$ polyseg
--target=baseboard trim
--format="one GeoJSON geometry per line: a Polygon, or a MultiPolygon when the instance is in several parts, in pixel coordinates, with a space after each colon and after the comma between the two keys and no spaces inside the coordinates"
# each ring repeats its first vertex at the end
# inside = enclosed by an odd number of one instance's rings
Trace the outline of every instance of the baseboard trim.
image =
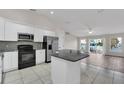
{"type": "Polygon", "coordinates": [[[105,56],[117,57],[124,58],[124,56],[120,56],[112,55],[106,55],[105,53],[105,56]]]}

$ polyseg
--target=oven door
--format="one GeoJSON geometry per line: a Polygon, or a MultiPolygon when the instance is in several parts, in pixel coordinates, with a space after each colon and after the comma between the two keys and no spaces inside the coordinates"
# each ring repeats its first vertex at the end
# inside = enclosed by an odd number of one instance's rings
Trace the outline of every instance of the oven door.
{"type": "Polygon", "coordinates": [[[18,63],[19,61],[19,67],[18,65],[19,69],[20,69],[28,67],[33,66],[36,64],[35,59],[35,51],[32,51],[28,52],[19,52],[19,59],[18,63]]]}

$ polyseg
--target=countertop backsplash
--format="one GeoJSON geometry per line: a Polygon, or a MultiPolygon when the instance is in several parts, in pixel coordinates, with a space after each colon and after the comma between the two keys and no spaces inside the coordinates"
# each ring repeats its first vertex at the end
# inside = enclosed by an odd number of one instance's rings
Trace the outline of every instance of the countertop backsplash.
{"type": "Polygon", "coordinates": [[[17,47],[19,45],[33,45],[33,48],[37,50],[42,49],[42,43],[37,42],[33,42],[19,41],[15,42],[17,41],[0,41],[0,52],[14,51],[18,50],[17,47]]]}

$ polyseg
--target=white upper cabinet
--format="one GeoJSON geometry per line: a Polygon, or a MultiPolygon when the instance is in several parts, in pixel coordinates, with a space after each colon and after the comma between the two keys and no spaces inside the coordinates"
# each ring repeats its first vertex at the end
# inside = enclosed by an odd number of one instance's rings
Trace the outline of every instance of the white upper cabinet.
{"type": "Polygon", "coordinates": [[[4,40],[4,19],[0,18],[0,40],[4,40]]]}
{"type": "Polygon", "coordinates": [[[34,34],[34,28],[29,26],[18,24],[18,29],[17,33],[25,33],[30,34],[34,34]]]}
{"type": "Polygon", "coordinates": [[[19,28],[17,27],[19,27],[18,24],[17,24],[10,22],[5,22],[5,41],[17,41],[17,32],[19,28]]]}
{"type": "Polygon", "coordinates": [[[43,35],[46,36],[56,36],[55,33],[56,32],[45,30],[44,29],[43,35]]]}
{"type": "Polygon", "coordinates": [[[32,27],[19,24],[18,24],[11,22],[5,22],[5,41],[17,41],[18,39],[18,33],[26,33],[33,34],[34,32],[34,28],[32,27]]]}
{"type": "Polygon", "coordinates": [[[50,31],[41,29],[39,28],[35,28],[34,33],[34,42],[43,42],[43,36],[54,36],[52,37],[56,36],[55,33],[55,32],[50,31]]]}
{"type": "Polygon", "coordinates": [[[34,42],[43,42],[43,30],[39,29],[40,28],[35,28],[34,33],[34,42]]]}
{"type": "Polygon", "coordinates": [[[1,17],[0,19],[0,40],[9,41],[18,41],[18,33],[33,34],[34,34],[34,42],[43,42],[43,36],[56,36],[55,32],[41,29],[32,27],[30,26],[19,24],[12,22],[11,22],[7,20],[4,22],[4,21],[1,17]]]}

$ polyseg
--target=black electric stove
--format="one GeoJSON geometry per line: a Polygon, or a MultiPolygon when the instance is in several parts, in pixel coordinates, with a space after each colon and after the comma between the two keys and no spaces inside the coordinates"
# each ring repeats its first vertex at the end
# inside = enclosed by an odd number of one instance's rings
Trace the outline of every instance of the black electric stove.
{"type": "Polygon", "coordinates": [[[28,67],[30,67],[36,65],[35,58],[35,50],[34,50],[32,45],[18,45],[18,54],[19,52],[18,61],[18,69],[22,69],[28,67]]]}

